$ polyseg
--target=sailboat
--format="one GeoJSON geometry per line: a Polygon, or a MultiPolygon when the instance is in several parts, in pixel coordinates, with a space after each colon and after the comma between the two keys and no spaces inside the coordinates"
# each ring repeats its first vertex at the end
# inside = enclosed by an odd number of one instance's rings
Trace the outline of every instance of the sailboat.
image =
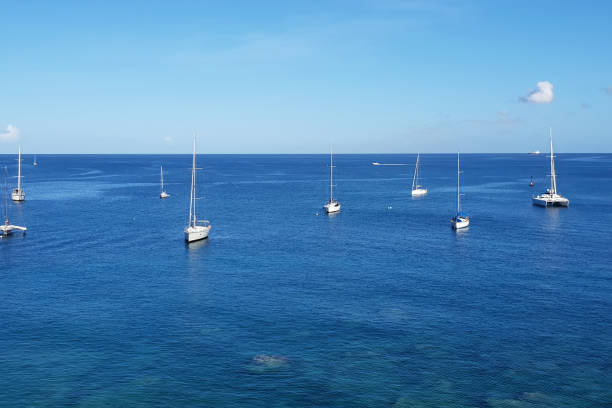
{"type": "Polygon", "coordinates": [[[531,176],[531,179],[529,185],[530,187],[534,187],[535,183],[534,184],[533,176],[531,176]]]}
{"type": "Polygon", "coordinates": [[[163,168],[162,164],[161,166],[160,164],[160,171],[161,185],[161,189],[160,198],[163,199],[167,198],[170,196],[169,194],[165,192],[164,187],[163,168]]]}
{"type": "Polygon", "coordinates": [[[419,184],[419,172],[420,154],[417,154],[417,159],[415,169],[412,186],[412,196],[421,196],[426,195],[428,190],[419,184]]]}
{"type": "Polygon", "coordinates": [[[37,166],[38,164],[37,165],[36,153],[34,156],[33,166],[37,166]]]}
{"type": "Polygon", "coordinates": [[[12,191],[11,195],[11,199],[14,201],[24,201],[25,199],[25,193],[21,187],[21,148],[19,145],[18,162],[18,174],[17,178],[18,180],[18,184],[17,188],[12,191]]]}
{"type": "Polygon", "coordinates": [[[192,176],[191,179],[190,202],[189,213],[189,221],[188,226],[184,229],[185,239],[187,243],[196,241],[208,238],[209,231],[211,230],[212,226],[208,220],[197,220],[196,211],[196,203],[197,199],[196,194],[196,135],[194,132],[193,145],[192,176]]]}
{"type": "Polygon", "coordinates": [[[461,202],[460,198],[462,194],[460,192],[460,173],[461,175],[460,167],[460,163],[459,152],[457,158],[457,212],[455,216],[451,220],[452,228],[456,230],[468,227],[470,222],[469,216],[461,211],[461,202]]]}
{"type": "Polygon", "coordinates": [[[3,224],[0,226],[0,230],[1,236],[6,236],[10,234],[14,231],[20,231],[25,233],[27,229],[26,227],[14,225],[10,224],[8,216],[8,189],[9,191],[8,184],[8,167],[5,166],[5,175],[4,196],[4,216],[5,220],[3,224]]]}
{"type": "Polygon", "coordinates": [[[532,200],[533,205],[545,207],[552,207],[556,206],[567,207],[569,206],[569,199],[562,196],[557,193],[557,187],[555,167],[553,150],[552,129],[550,127],[550,151],[551,187],[544,192],[533,197],[532,200]]]}
{"type": "Polygon", "coordinates": [[[335,167],[333,164],[333,148],[334,147],[330,146],[330,194],[329,201],[324,205],[325,211],[329,214],[340,212],[341,206],[339,202],[333,198],[333,186],[334,188],[333,179],[333,168],[335,167]]]}

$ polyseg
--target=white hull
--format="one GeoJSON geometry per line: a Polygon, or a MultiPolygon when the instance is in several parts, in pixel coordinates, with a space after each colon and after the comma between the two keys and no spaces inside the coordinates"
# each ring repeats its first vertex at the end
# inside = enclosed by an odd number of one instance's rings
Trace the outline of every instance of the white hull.
{"type": "Polygon", "coordinates": [[[325,204],[324,209],[325,207],[325,211],[329,214],[340,212],[341,206],[339,202],[335,201],[336,202],[332,202],[325,204]]]}
{"type": "Polygon", "coordinates": [[[24,234],[27,230],[27,228],[25,227],[18,226],[5,223],[6,224],[0,225],[0,232],[5,236],[10,234],[15,230],[24,232],[24,234]]]}
{"type": "Polygon", "coordinates": [[[185,236],[185,240],[187,243],[196,241],[208,238],[209,232],[213,226],[200,226],[188,227],[184,229],[185,236]]]}
{"type": "Polygon", "coordinates": [[[24,201],[25,199],[25,192],[22,190],[15,189],[11,194],[11,199],[14,201],[24,201]]]}
{"type": "Polygon", "coordinates": [[[541,194],[543,195],[536,196],[532,198],[533,205],[544,207],[569,207],[569,199],[558,195],[541,194]]]}
{"type": "Polygon", "coordinates": [[[452,228],[456,230],[468,227],[469,225],[469,218],[464,218],[454,219],[454,217],[451,221],[452,228]]]}
{"type": "Polygon", "coordinates": [[[414,197],[423,196],[427,194],[428,190],[426,189],[419,188],[417,189],[413,189],[412,192],[412,196],[414,197]]]}
{"type": "Polygon", "coordinates": [[[167,194],[169,193],[163,192],[160,194],[160,198],[163,199],[167,198],[171,195],[167,194]]]}

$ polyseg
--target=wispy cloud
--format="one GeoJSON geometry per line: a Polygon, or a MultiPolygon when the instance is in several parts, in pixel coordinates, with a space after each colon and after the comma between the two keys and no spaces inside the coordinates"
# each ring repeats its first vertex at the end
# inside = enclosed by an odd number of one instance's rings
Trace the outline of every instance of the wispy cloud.
{"type": "Polygon", "coordinates": [[[169,136],[165,136],[163,139],[163,141],[167,144],[172,144],[174,143],[174,139],[173,138],[169,136]]]}
{"type": "Polygon", "coordinates": [[[216,64],[275,63],[289,61],[301,61],[324,56],[338,57],[337,53],[355,49],[361,52],[367,47],[377,49],[381,43],[407,33],[422,30],[437,21],[436,16],[448,18],[447,12],[456,8],[453,3],[429,0],[365,0],[360,11],[350,15],[341,14],[323,17],[317,14],[295,16],[287,18],[281,26],[282,30],[267,30],[252,32],[234,32],[230,34],[216,34],[211,36],[201,33],[184,38],[182,49],[174,49],[164,56],[164,61],[173,64],[216,64]]]}
{"type": "Polygon", "coordinates": [[[458,3],[451,1],[419,0],[372,0],[367,2],[374,8],[394,10],[397,11],[424,12],[431,12],[441,14],[455,13],[460,9],[459,4],[465,8],[465,3],[458,3]]]}
{"type": "Polygon", "coordinates": [[[537,83],[537,89],[530,92],[525,96],[520,98],[520,101],[524,102],[533,103],[549,103],[553,101],[554,97],[553,87],[554,87],[552,83],[548,81],[542,81],[537,83]]]}
{"type": "Polygon", "coordinates": [[[0,141],[6,142],[18,140],[19,138],[19,130],[16,126],[9,124],[4,132],[0,133],[0,141]]]}
{"type": "Polygon", "coordinates": [[[497,114],[497,117],[494,123],[506,125],[519,123],[521,121],[520,118],[512,116],[508,112],[504,110],[500,110],[497,114]]]}

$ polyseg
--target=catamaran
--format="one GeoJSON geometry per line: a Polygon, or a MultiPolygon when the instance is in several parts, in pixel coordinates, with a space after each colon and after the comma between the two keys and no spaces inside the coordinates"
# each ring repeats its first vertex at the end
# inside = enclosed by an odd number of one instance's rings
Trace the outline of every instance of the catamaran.
{"type": "Polygon", "coordinates": [[[457,212],[455,216],[451,220],[452,228],[456,230],[468,227],[470,222],[469,216],[461,211],[461,202],[460,198],[462,194],[460,192],[460,173],[461,175],[460,167],[460,163],[459,152],[457,158],[457,212]]]}
{"type": "Polygon", "coordinates": [[[160,198],[163,199],[167,198],[170,196],[166,191],[165,193],[164,187],[163,168],[163,167],[164,166],[160,165],[160,171],[161,185],[161,189],[160,198]]]}
{"type": "Polygon", "coordinates": [[[11,199],[14,201],[24,201],[25,199],[25,193],[21,186],[21,148],[19,145],[18,162],[18,174],[17,178],[18,180],[18,184],[17,188],[12,191],[11,195],[11,199]]]}
{"type": "Polygon", "coordinates": [[[192,174],[191,181],[189,216],[189,221],[188,226],[184,229],[185,239],[187,243],[208,238],[209,232],[211,230],[212,226],[208,220],[197,220],[196,211],[196,202],[197,200],[196,193],[196,135],[194,132],[193,145],[192,174]]]}
{"type": "Polygon", "coordinates": [[[426,195],[428,190],[419,184],[419,170],[420,154],[417,154],[417,159],[415,169],[412,186],[412,196],[421,196],[426,195]]]}
{"type": "Polygon", "coordinates": [[[555,167],[553,150],[552,129],[550,127],[550,151],[551,187],[544,192],[532,198],[533,205],[545,207],[552,207],[556,206],[565,207],[569,207],[569,199],[566,198],[557,193],[557,187],[555,167]]]}
{"type": "Polygon", "coordinates": [[[6,236],[10,234],[14,231],[20,231],[24,233],[27,229],[26,227],[14,225],[11,224],[8,217],[8,189],[9,191],[8,184],[8,167],[5,166],[5,172],[4,195],[3,193],[4,199],[4,217],[5,219],[4,224],[0,225],[0,230],[1,236],[6,236]]]}
{"type": "Polygon", "coordinates": [[[325,211],[329,214],[336,213],[340,211],[341,207],[339,201],[333,198],[333,186],[334,188],[333,179],[333,168],[335,167],[333,164],[333,147],[330,147],[330,194],[329,201],[324,205],[325,211]]]}

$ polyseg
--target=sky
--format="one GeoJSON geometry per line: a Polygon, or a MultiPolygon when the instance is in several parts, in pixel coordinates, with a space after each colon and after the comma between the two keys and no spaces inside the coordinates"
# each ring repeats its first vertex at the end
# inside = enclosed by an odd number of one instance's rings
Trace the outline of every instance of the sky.
{"type": "Polygon", "coordinates": [[[612,1],[442,1],[436,0],[178,1],[35,1],[0,2],[0,153],[15,153],[19,143],[25,153],[190,153],[192,132],[198,131],[198,153],[326,153],[332,143],[336,153],[526,152],[546,149],[549,126],[553,129],[556,152],[612,152],[612,1]]]}

